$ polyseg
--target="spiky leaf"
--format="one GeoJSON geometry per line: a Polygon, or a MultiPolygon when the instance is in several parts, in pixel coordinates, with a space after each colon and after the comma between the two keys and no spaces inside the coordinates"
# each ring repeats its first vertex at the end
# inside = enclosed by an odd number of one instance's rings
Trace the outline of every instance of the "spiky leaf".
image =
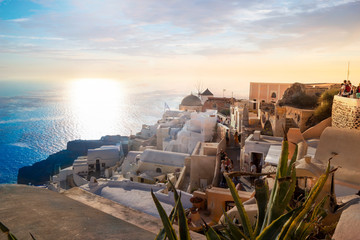
{"type": "Polygon", "coordinates": [[[257,203],[258,209],[257,220],[255,230],[255,236],[259,235],[261,228],[262,225],[265,218],[267,202],[268,202],[269,194],[269,188],[266,181],[262,179],[259,179],[255,180],[255,198],[257,203]]]}
{"type": "Polygon", "coordinates": [[[205,221],[203,219],[204,225],[204,231],[205,235],[208,240],[221,240],[221,238],[212,227],[207,225],[205,221]]]}
{"type": "MultiPolygon", "coordinates": [[[[166,238],[166,233],[165,228],[162,228],[159,232],[155,239],[156,240],[165,240],[166,238]]],[[[169,216],[169,218],[172,225],[173,223],[176,215],[178,204],[178,202],[172,210],[169,216]]]]}
{"type": "Polygon", "coordinates": [[[292,222],[284,238],[284,239],[288,239],[293,233],[300,222],[301,222],[303,218],[310,210],[317,197],[321,191],[328,177],[330,170],[330,162],[329,160],[326,172],[320,176],[320,177],[311,190],[310,193],[303,206],[304,206],[302,210],[292,222]]]}
{"type": "Polygon", "coordinates": [[[180,197],[175,187],[171,181],[170,180],[170,184],[173,190],[174,194],[174,198],[178,203],[177,214],[178,218],[179,232],[180,238],[181,240],[185,240],[190,239],[190,237],[188,225],[186,216],[185,211],[182,205],[181,200],[181,195],[180,197]]]}
{"type": "Polygon", "coordinates": [[[0,228],[2,232],[7,233],[9,232],[9,230],[1,221],[0,224],[0,228]]]}
{"type": "Polygon", "coordinates": [[[296,210],[297,209],[295,209],[291,211],[285,214],[284,214],[274,221],[262,231],[260,235],[255,239],[257,240],[265,240],[276,239],[285,223],[287,222],[292,215],[296,210]]]}
{"type": "Polygon", "coordinates": [[[244,232],[249,238],[250,239],[255,239],[253,230],[248,216],[244,208],[244,207],[233,182],[232,181],[229,177],[225,176],[226,181],[231,193],[239,213],[244,231],[244,232]]]}
{"type": "Polygon", "coordinates": [[[174,229],[165,211],[158,200],[154,194],[152,190],[151,189],[151,194],[161,219],[167,236],[169,240],[177,240],[177,237],[174,229]]]}
{"type": "Polygon", "coordinates": [[[232,239],[243,239],[247,240],[249,239],[239,228],[239,227],[234,224],[233,223],[230,219],[226,212],[222,211],[224,212],[225,221],[229,230],[230,235],[232,239]]]}
{"type": "Polygon", "coordinates": [[[36,240],[34,236],[30,233],[29,233],[32,239],[32,240],[36,240]]]}

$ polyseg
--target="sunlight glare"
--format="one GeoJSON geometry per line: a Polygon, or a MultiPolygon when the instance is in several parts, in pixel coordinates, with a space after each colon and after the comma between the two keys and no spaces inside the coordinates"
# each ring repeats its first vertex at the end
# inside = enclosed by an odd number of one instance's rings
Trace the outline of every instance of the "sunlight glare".
{"type": "Polygon", "coordinates": [[[124,99],[124,92],[120,82],[114,80],[104,79],[79,79],[70,83],[69,88],[69,96],[72,108],[72,114],[75,120],[80,137],[84,139],[92,139],[100,137],[107,134],[119,134],[115,132],[116,126],[120,121],[121,115],[120,107],[124,99]]]}

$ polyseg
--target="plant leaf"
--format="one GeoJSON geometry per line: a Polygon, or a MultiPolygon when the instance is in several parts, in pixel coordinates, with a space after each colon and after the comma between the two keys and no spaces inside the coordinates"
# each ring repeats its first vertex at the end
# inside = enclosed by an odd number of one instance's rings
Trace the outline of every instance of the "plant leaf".
{"type": "Polygon", "coordinates": [[[2,232],[7,233],[9,232],[9,230],[1,221],[0,224],[0,228],[2,232]]]}
{"type": "Polygon", "coordinates": [[[244,230],[244,232],[249,238],[250,240],[255,239],[253,230],[248,216],[245,210],[241,200],[236,189],[234,184],[231,179],[227,176],[225,176],[226,181],[231,193],[240,216],[242,225],[244,230]]]}
{"type": "Polygon", "coordinates": [[[280,181],[279,180],[285,177],[286,179],[288,156],[288,142],[286,139],[286,134],[284,129],[284,139],[282,143],[282,149],[281,154],[277,168],[276,175],[273,188],[271,192],[264,221],[261,230],[263,230],[272,223],[271,222],[277,218],[284,213],[284,211],[279,204],[283,199],[282,195],[286,193],[287,189],[288,189],[289,183],[284,181],[280,181]],[[282,182],[281,186],[279,184],[282,182]]]}
{"type": "Polygon", "coordinates": [[[185,213],[185,211],[183,207],[181,201],[179,196],[178,201],[179,202],[177,212],[179,229],[180,239],[183,240],[183,239],[186,240],[191,239],[190,237],[188,225],[187,220],[185,213]]]}
{"type": "MultiPolygon", "coordinates": [[[[165,240],[166,238],[166,233],[165,228],[162,228],[159,232],[155,239],[156,240],[165,240]]],[[[172,210],[169,216],[169,217],[171,224],[173,224],[176,214],[178,203],[177,202],[175,206],[172,210]]]]}
{"type": "Polygon", "coordinates": [[[177,240],[177,237],[174,229],[165,211],[156,197],[153,192],[153,190],[151,190],[151,194],[154,201],[156,207],[159,213],[161,219],[167,236],[169,240],[177,240]]]}
{"type": "Polygon", "coordinates": [[[205,235],[208,240],[221,240],[220,236],[218,235],[214,229],[210,226],[208,226],[204,221],[205,225],[205,230],[204,228],[205,235]]]}
{"type": "Polygon", "coordinates": [[[268,202],[269,196],[269,188],[266,181],[262,179],[258,179],[256,180],[255,181],[255,197],[258,208],[258,212],[256,225],[255,230],[255,236],[259,235],[261,228],[262,225],[264,221],[266,212],[266,207],[268,202]]]}
{"type": "Polygon", "coordinates": [[[289,156],[288,147],[288,141],[283,140],[282,145],[281,157],[279,161],[280,169],[279,167],[278,178],[282,178],[287,176],[286,173],[287,173],[288,161],[288,154],[289,156]]]}
{"type": "Polygon", "coordinates": [[[183,239],[185,240],[190,239],[190,237],[188,225],[186,216],[185,211],[182,205],[181,198],[178,193],[175,187],[171,181],[169,181],[172,188],[174,192],[174,196],[175,202],[177,202],[178,207],[177,208],[177,212],[179,229],[180,239],[183,240],[183,239]]]}
{"type": "Polygon", "coordinates": [[[17,239],[12,233],[8,233],[8,240],[17,240],[17,239]]]}
{"type": "Polygon", "coordinates": [[[276,239],[280,232],[281,232],[282,228],[292,215],[297,209],[295,209],[291,211],[285,214],[284,214],[277,219],[273,221],[270,225],[266,227],[256,239],[257,240],[265,240],[276,239]]]}
{"type": "Polygon", "coordinates": [[[36,240],[34,236],[29,232],[30,236],[31,236],[32,240],[36,240]]]}
{"type": "Polygon", "coordinates": [[[287,170],[287,176],[291,176],[291,172],[292,168],[291,167],[295,162],[297,157],[298,149],[298,144],[296,144],[295,150],[291,160],[289,164],[289,166],[287,170]]]}
{"type": "Polygon", "coordinates": [[[317,197],[321,191],[328,177],[330,170],[330,160],[329,160],[326,172],[320,176],[320,177],[317,181],[314,186],[311,190],[309,195],[303,205],[304,206],[302,210],[292,222],[284,238],[284,239],[288,239],[292,235],[295,230],[296,226],[301,222],[304,217],[310,210],[317,197]]]}
{"type": "Polygon", "coordinates": [[[230,234],[230,235],[232,238],[233,239],[243,239],[247,240],[249,239],[239,228],[239,227],[232,223],[232,222],[226,212],[223,209],[223,213],[225,217],[225,220],[227,224],[230,234]]]}

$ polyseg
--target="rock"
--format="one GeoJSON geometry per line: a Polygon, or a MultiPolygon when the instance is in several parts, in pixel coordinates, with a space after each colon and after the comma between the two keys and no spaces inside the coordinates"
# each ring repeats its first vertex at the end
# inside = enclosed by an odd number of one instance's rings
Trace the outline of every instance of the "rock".
{"type": "Polygon", "coordinates": [[[59,152],[51,155],[45,160],[35,163],[31,166],[26,166],[19,169],[17,182],[20,184],[27,184],[31,183],[33,185],[40,185],[44,184],[48,182],[51,176],[58,172],[58,169],[71,166],[73,162],[79,155],[71,151],[63,150],[59,152]]]}
{"type": "Polygon", "coordinates": [[[98,140],[77,140],[71,141],[67,143],[67,149],[56,153],[51,155],[45,160],[40,161],[35,163],[31,166],[26,166],[19,169],[18,174],[17,182],[20,184],[25,184],[40,185],[45,184],[49,181],[50,177],[57,173],[58,173],[59,168],[65,168],[71,166],[76,158],[80,156],[86,156],[88,149],[98,148],[104,145],[115,145],[121,141],[125,156],[128,150],[128,137],[117,135],[114,136],[105,136],[98,140]]]}

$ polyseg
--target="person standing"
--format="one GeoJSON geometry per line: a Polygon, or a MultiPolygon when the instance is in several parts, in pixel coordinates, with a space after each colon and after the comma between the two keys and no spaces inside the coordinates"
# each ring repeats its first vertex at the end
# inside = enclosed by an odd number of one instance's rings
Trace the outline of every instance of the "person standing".
{"type": "Polygon", "coordinates": [[[227,129],[226,132],[225,136],[226,140],[226,145],[228,146],[229,145],[230,137],[229,129],[227,129]]]}
{"type": "Polygon", "coordinates": [[[238,132],[236,129],[234,136],[234,144],[236,148],[239,144],[239,140],[238,136],[239,138],[238,132]]]}
{"type": "MultiPolygon", "coordinates": [[[[251,162],[250,172],[253,173],[257,173],[257,168],[254,162],[251,162]]],[[[251,184],[254,184],[254,182],[256,178],[255,176],[251,176],[250,179],[251,184]]]]}
{"type": "Polygon", "coordinates": [[[221,171],[221,178],[220,187],[224,187],[225,185],[226,180],[224,174],[226,170],[226,167],[225,160],[221,160],[220,173],[221,171]]]}

